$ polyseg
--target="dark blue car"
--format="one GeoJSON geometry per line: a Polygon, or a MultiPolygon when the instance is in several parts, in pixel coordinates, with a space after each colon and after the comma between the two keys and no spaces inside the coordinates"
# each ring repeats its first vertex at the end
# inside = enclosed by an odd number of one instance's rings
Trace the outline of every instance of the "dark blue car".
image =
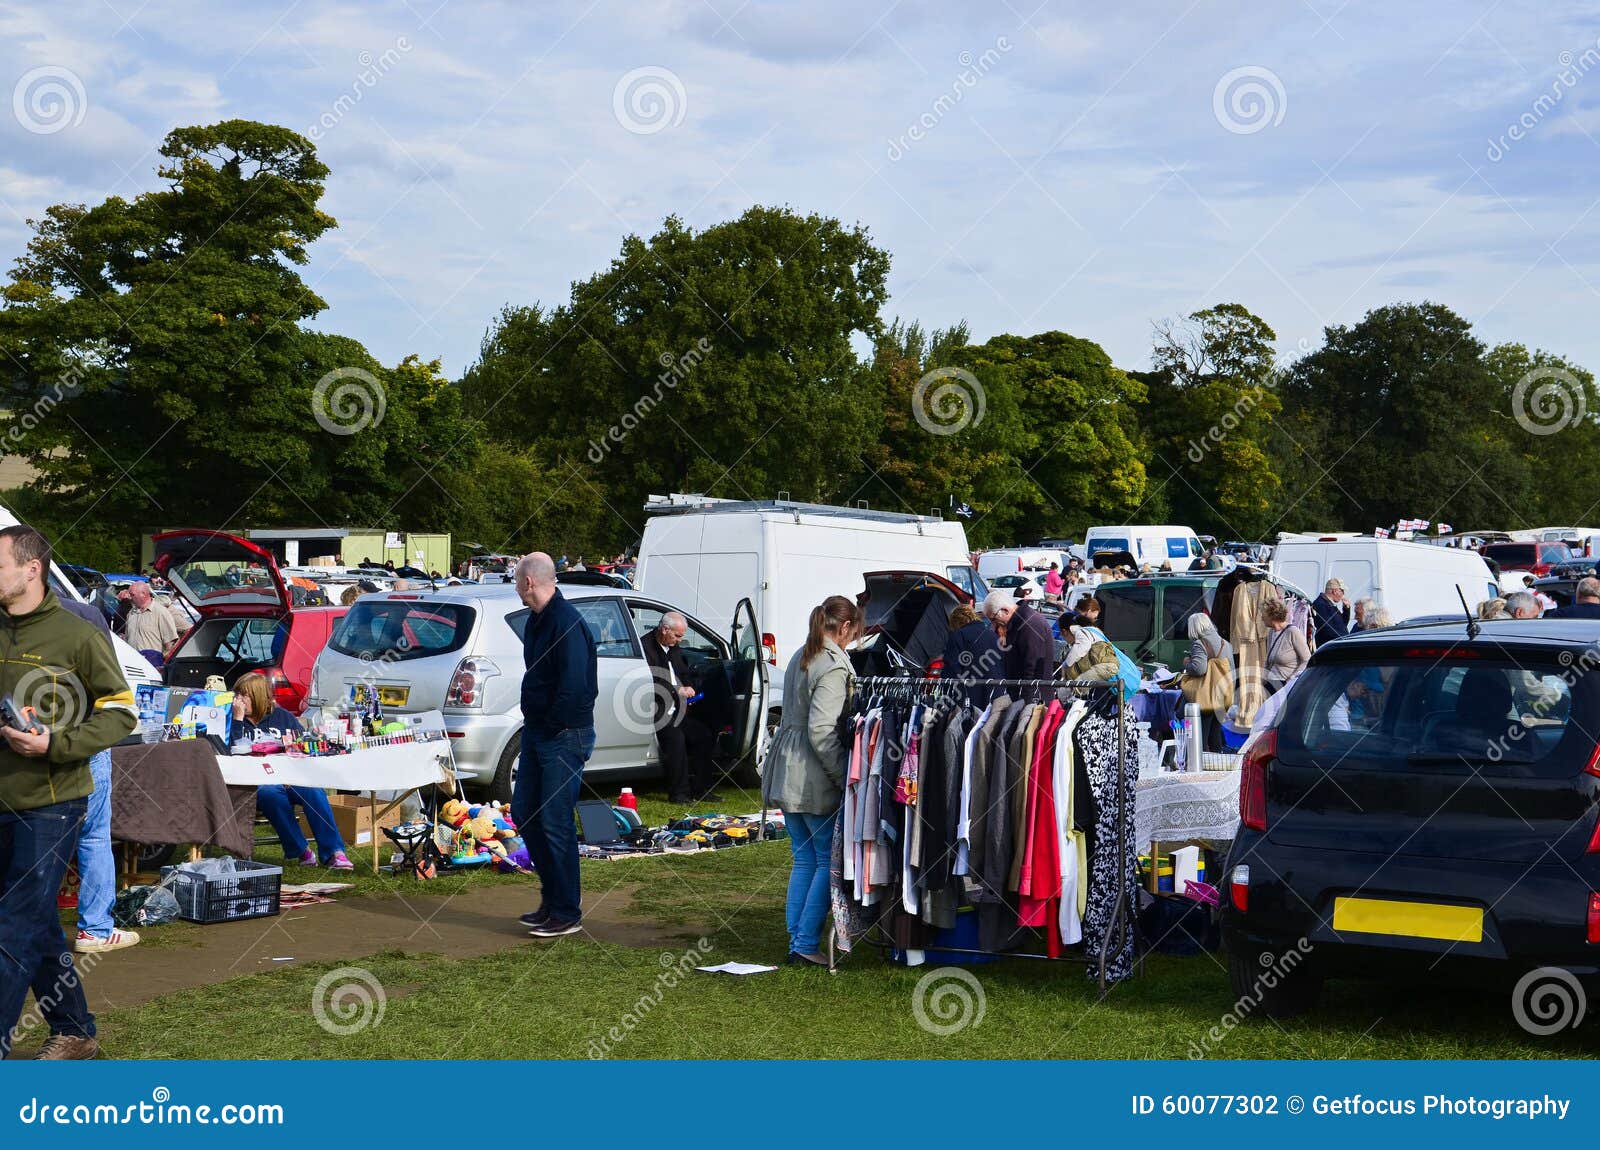
{"type": "Polygon", "coordinates": [[[1600,671],[1600,622],[1577,620],[1493,620],[1469,633],[1465,620],[1361,632],[1319,649],[1289,695],[1275,728],[1250,746],[1241,774],[1241,829],[1224,866],[1222,925],[1235,992],[1253,995],[1268,1013],[1288,1016],[1312,1005],[1325,978],[1342,976],[1417,977],[1509,982],[1536,968],[1554,968],[1578,982],[1600,975],[1600,671]]]}

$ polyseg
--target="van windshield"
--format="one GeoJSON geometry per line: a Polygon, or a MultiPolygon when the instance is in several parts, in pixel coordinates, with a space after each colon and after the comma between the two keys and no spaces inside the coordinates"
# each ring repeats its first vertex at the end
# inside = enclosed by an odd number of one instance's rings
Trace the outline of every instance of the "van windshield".
{"type": "Polygon", "coordinates": [[[467,605],[407,600],[376,600],[354,604],[338,625],[328,645],[339,653],[362,659],[402,660],[427,657],[455,651],[464,645],[470,633],[475,612],[467,605]]]}
{"type": "Polygon", "coordinates": [[[1292,761],[1304,754],[1337,775],[1341,768],[1419,770],[1466,764],[1483,774],[1564,777],[1582,770],[1586,762],[1581,716],[1574,719],[1574,667],[1552,660],[1448,657],[1430,649],[1416,657],[1380,656],[1375,661],[1334,661],[1311,667],[1295,686],[1278,729],[1278,755],[1292,761]]]}

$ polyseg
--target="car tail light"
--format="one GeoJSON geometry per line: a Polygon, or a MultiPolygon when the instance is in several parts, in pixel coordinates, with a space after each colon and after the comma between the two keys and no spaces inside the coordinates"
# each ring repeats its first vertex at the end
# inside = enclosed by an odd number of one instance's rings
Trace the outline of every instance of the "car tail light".
{"type": "Polygon", "coordinates": [[[459,662],[454,672],[444,700],[444,707],[481,708],[483,704],[484,687],[488,679],[500,673],[497,665],[487,658],[467,657],[459,662]]]}
{"type": "Polygon", "coordinates": [[[1275,729],[1266,732],[1254,745],[1245,758],[1241,774],[1239,804],[1241,821],[1244,826],[1259,831],[1266,831],[1266,787],[1268,768],[1276,753],[1277,733],[1275,729]]]}
{"type": "Polygon", "coordinates": [[[927,677],[932,678],[937,678],[942,676],[944,664],[942,657],[934,659],[928,666],[927,671],[927,677]]]}
{"type": "Polygon", "coordinates": [[[269,680],[273,698],[275,703],[291,713],[298,713],[303,706],[305,695],[289,678],[281,668],[274,667],[265,672],[269,680]]]}
{"type": "Polygon", "coordinates": [[[1233,869],[1230,876],[1229,886],[1231,903],[1235,909],[1242,913],[1248,911],[1250,870],[1248,864],[1238,864],[1233,869]]]}
{"type": "Polygon", "coordinates": [[[777,646],[775,636],[771,633],[763,633],[761,639],[767,663],[777,666],[777,646]]]}
{"type": "Polygon", "coordinates": [[[1600,944],[1600,892],[1590,892],[1587,915],[1587,941],[1591,944],[1600,944]]]}
{"type": "Polygon", "coordinates": [[[1590,755],[1584,770],[1588,774],[1600,777],[1600,741],[1597,741],[1596,746],[1590,755]]]}

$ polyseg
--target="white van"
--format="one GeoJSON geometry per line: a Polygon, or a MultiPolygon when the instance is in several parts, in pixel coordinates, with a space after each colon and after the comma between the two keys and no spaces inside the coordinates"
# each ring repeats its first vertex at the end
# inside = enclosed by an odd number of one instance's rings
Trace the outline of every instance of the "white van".
{"type": "Polygon", "coordinates": [[[1139,567],[1148,564],[1157,569],[1170,562],[1172,571],[1187,571],[1204,555],[1204,548],[1193,529],[1179,525],[1126,525],[1093,527],[1086,534],[1083,549],[1087,559],[1092,565],[1094,553],[1101,551],[1130,552],[1139,567]]]}
{"type": "Polygon", "coordinates": [[[1298,585],[1313,595],[1320,594],[1329,578],[1337,577],[1344,583],[1349,601],[1370,597],[1387,609],[1395,622],[1421,616],[1462,614],[1462,595],[1469,609],[1499,594],[1493,574],[1477,552],[1367,536],[1326,538],[1282,537],[1268,566],[1271,574],[1298,585]]]}
{"type": "Polygon", "coordinates": [[[977,568],[979,574],[986,580],[991,580],[999,576],[1019,573],[1027,571],[1040,572],[1047,570],[1051,563],[1055,563],[1064,571],[1069,558],[1067,553],[1059,549],[1037,547],[1033,548],[1011,548],[986,551],[979,554],[977,568]]]}
{"type": "Polygon", "coordinates": [[[731,626],[736,605],[745,598],[754,605],[768,664],[772,665],[772,699],[781,699],[783,674],[791,655],[805,643],[811,609],[832,593],[854,598],[865,589],[864,577],[868,572],[913,571],[938,574],[977,599],[988,589],[971,566],[963,525],[933,517],[774,500],[732,501],[675,495],[651,498],[634,580],[638,592],[679,605],[721,633],[731,626]]]}

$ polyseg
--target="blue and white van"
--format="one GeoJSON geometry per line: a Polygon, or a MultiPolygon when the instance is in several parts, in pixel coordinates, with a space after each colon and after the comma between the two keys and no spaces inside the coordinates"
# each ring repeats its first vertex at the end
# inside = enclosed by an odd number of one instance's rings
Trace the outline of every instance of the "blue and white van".
{"type": "Polygon", "coordinates": [[[1158,570],[1168,563],[1172,571],[1186,571],[1196,564],[1204,554],[1204,547],[1191,527],[1176,525],[1125,525],[1092,527],[1086,534],[1083,548],[1084,556],[1092,567],[1095,552],[1114,551],[1131,553],[1140,568],[1147,564],[1158,570]]]}

